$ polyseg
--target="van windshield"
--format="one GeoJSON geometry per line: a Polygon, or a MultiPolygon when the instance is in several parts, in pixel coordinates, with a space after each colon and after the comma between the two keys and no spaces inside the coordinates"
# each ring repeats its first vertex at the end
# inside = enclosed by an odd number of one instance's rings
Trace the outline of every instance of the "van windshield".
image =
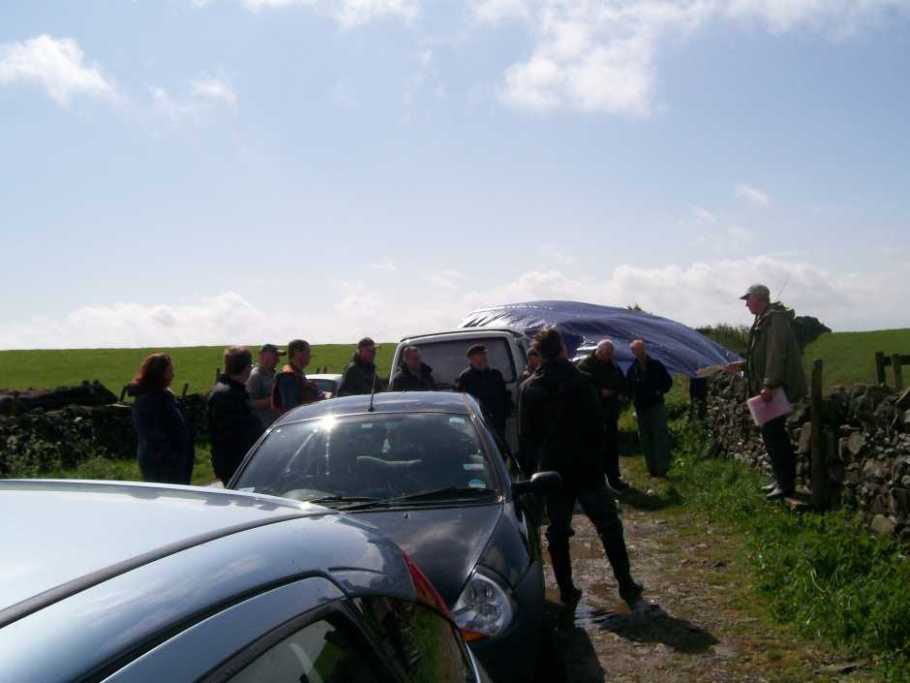
{"type": "Polygon", "coordinates": [[[420,349],[423,362],[432,368],[434,380],[439,388],[452,388],[459,373],[469,366],[465,353],[470,346],[480,343],[487,347],[490,366],[500,371],[506,383],[514,382],[516,378],[516,369],[507,340],[500,338],[475,338],[460,339],[456,341],[424,342],[414,344],[420,349]]]}

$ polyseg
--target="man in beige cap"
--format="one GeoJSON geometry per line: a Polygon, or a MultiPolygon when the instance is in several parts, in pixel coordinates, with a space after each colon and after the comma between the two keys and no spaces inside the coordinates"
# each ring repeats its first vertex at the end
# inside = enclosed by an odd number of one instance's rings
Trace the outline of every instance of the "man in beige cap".
{"type": "MultiPolygon", "coordinates": [[[[759,395],[764,401],[771,402],[776,391],[784,391],[790,402],[795,403],[806,395],[807,387],[802,365],[801,351],[792,326],[793,312],[779,303],[771,303],[769,288],[762,284],[751,285],[741,298],[755,318],[750,331],[745,367],[750,396],[759,395]]],[[[776,480],[767,486],[769,500],[776,500],[791,495],[795,489],[796,469],[796,456],[786,428],[786,414],[762,425],[761,432],[776,480]]],[[[743,366],[743,362],[727,366],[733,372],[743,366]]]]}

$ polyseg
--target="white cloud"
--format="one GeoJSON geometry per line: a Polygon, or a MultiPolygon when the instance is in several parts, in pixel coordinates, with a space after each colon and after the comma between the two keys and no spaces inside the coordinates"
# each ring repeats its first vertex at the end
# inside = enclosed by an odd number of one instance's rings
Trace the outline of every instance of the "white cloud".
{"type": "Polygon", "coordinates": [[[738,184],[735,189],[735,194],[737,198],[745,200],[757,206],[765,207],[770,204],[770,196],[764,191],[751,185],[743,184],[738,184]]]}
{"type": "Polygon", "coordinates": [[[698,222],[704,224],[715,224],[719,221],[717,217],[713,212],[701,207],[695,206],[692,210],[695,217],[698,222]]]}
{"type": "Polygon", "coordinates": [[[411,20],[416,17],[419,7],[419,0],[242,0],[244,5],[254,11],[269,9],[277,9],[294,6],[309,7],[332,18],[343,27],[359,26],[380,18],[389,17],[411,20]]]}
{"type": "Polygon", "coordinates": [[[685,37],[712,23],[751,25],[776,33],[803,28],[826,31],[840,38],[885,15],[886,11],[910,9],[909,0],[476,0],[471,4],[475,16],[483,22],[519,21],[531,34],[535,44],[528,58],[505,69],[502,98],[515,106],[541,111],[563,108],[584,111],[595,111],[639,117],[648,116],[653,111],[657,77],[655,63],[662,44],[685,37]]]}
{"type": "Polygon", "coordinates": [[[105,76],[97,65],[85,63],[83,52],[77,42],[70,38],[55,38],[45,34],[24,41],[0,45],[0,84],[32,84],[42,86],[51,98],[65,108],[75,94],[107,99],[116,99],[116,89],[114,83],[105,76]]]}
{"type": "Polygon", "coordinates": [[[379,271],[385,273],[395,273],[398,269],[396,264],[390,260],[387,260],[379,262],[370,264],[370,267],[374,270],[379,271]]]}
{"type": "Polygon", "coordinates": [[[229,84],[223,80],[215,77],[205,77],[191,82],[191,89],[194,96],[201,99],[224,104],[230,107],[235,107],[237,103],[237,98],[236,94],[229,84]]]}
{"type": "Polygon", "coordinates": [[[462,289],[465,277],[460,271],[453,269],[446,269],[437,271],[425,276],[425,280],[432,286],[443,290],[456,291],[462,289]]]}
{"type": "Polygon", "coordinates": [[[219,107],[235,110],[237,103],[237,95],[227,82],[219,78],[204,76],[190,82],[183,94],[174,94],[163,87],[153,86],[149,88],[154,110],[175,124],[184,120],[198,121],[202,119],[203,115],[219,107]]]}
{"type": "Polygon", "coordinates": [[[877,272],[850,272],[827,270],[802,261],[766,255],[652,267],[624,265],[607,274],[568,274],[558,269],[528,271],[492,286],[478,287],[459,271],[443,271],[430,287],[394,291],[360,281],[339,281],[324,290],[322,304],[301,318],[299,311],[263,309],[233,291],[183,304],[119,303],[81,307],[58,318],[39,316],[29,320],[0,322],[0,348],[30,348],[133,347],[247,343],[303,337],[315,343],[350,342],[366,334],[382,341],[399,339],[402,335],[453,328],[473,308],[540,299],[564,299],[619,306],[637,303],[648,311],[695,326],[720,322],[749,323],[750,317],[739,297],[750,284],[763,282],[800,314],[816,316],[836,330],[910,327],[904,303],[905,284],[910,278],[910,260],[883,261],[877,272]]]}

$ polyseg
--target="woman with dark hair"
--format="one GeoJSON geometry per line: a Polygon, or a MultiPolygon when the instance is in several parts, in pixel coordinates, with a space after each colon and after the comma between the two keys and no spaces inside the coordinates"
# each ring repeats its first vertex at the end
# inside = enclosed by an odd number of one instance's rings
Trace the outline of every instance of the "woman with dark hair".
{"type": "Polygon", "coordinates": [[[128,389],[128,393],[135,398],[132,413],[132,421],[138,437],[137,457],[144,481],[152,482],[190,484],[194,459],[194,448],[191,434],[174,395],[169,389],[174,376],[174,365],[169,355],[162,353],[148,355],[128,389]]]}

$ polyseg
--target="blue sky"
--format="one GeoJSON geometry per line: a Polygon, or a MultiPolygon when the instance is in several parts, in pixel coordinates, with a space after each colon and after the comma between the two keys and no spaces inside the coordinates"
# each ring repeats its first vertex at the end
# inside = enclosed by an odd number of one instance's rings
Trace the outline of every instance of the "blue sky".
{"type": "Polygon", "coordinates": [[[484,305],[543,298],[568,298],[615,305],[633,304],[691,324],[749,321],[737,297],[752,281],[764,281],[790,304],[840,330],[909,326],[906,297],[910,280],[910,0],[574,0],[480,0],[442,3],[425,0],[89,0],[66,4],[36,0],[0,8],[0,235],[6,248],[0,275],[0,348],[148,345],[277,341],[301,335],[316,342],[350,341],[366,333],[381,339],[455,325],[468,310],[484,305]]]}

